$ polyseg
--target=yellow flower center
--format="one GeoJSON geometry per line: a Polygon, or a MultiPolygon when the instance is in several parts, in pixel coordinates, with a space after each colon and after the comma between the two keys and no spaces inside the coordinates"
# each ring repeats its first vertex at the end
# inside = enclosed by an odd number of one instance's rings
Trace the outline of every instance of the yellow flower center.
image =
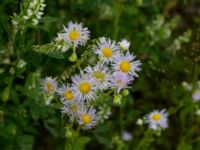
{"type": "Polygon", "coordinates": [[[72,30],[69,34],[69,36],[70,40],[75,41],[80,37],[80,33],[74,30],[73,32],[72,30]]]}
{"type": "Polygon", "coordinates": [[[157,113],[155,114],[153,114],[152,119],[155,121],[159,121],[161,119],[161,115],[157,113]]]}
{"type": "Polygon", "coordinates": [[[128,73],[129,72],[131,68],[131,64],[127,61],[121,61],[119,66],[121,71],[125,73],[128,73]]]}
{"type": "Polygon", "coordinates": [[[103,56],[107,58],[111,57],[112,55],[112,50],[109,48],[103,48],[102,51],[103,56]]]}
{"type": "Polygon", "coordinates": [[[105,74],[104,74],[100,72],[94,72],[93,75],[97,80],[99,80],[103,81],[105,77],[105,74]]]}
{"type": "Polygon", "coordinates": [[[122,86],[122,80],[118,80],[116,81],[119,86],[122,86]]]}
{"type": "Polygon", "coordinates": [[[82,115],[82,120],[84,124],[89,124],[91,121],[91,116],[89,114],[86,114],[82,115]]]}
{"type": "Polygon", "coordinates": [[[71,100],[75,99],[74,98],[74,95],[72,91],[70,90],[66,90],[64,93],[65,98],[70,101],[71,100]]]}
{"type": "Polygon", "coordinates": [[[73,113],[76,113],[77,111],[77,105],[72,105],[70,108],[73,113]]]}
{"type": "Polygon", "coordinates": [[[91,85],[87,82],[82,82],[79,87],[79,89],[82,93],[87,94],[89,91],[90,93],[91,87],[91,85]]]}
{"type": "Polygon", "coordinates": [[[51,82],[47,82],[46,85],[47,92],[49,92],[53,91],[53,84],[51,82]]]}

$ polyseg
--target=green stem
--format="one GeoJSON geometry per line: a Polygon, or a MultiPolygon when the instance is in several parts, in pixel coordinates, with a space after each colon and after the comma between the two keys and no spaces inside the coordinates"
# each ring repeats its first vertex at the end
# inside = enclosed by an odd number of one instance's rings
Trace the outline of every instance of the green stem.
{"type": "Polygon", "coordinates": [[[76,58],[76,63],[79,70],[80,72],[82,70],[80,64],[79,60],[77,56],[75,45],[73,47],[73,52],[76,58]]]}
{"type": "Polygon", "coordinates": [[[115,0],[115,5],[114,3],[115,7],[115,11],[114,22],[114,28],[113,39],[115,39],[116,41],[119,31],[119,22],[122,10],[122,6],[121,8],[122,5],[121,0],[115,0]]]}
{"type": "Polygon", "coordinates": [[[139,143],[135,149],[136,150],[147,150],[149,146],[151,143],[152,141],[153,143],[153,133],[150,129],[146,131],[144,137],[139,143]]]}

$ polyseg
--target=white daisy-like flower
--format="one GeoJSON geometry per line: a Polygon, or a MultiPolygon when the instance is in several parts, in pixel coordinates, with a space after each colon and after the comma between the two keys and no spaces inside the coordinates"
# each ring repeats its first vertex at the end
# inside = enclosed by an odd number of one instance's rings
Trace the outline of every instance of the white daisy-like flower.
{"type": "Polygon", "coordinates": [[[42,85],[43,91],[47,93],[52,94],[57,90],[57,82],[55,78],[49,77],[47,77],[42,80],[42,85]]]}
{"type": "Polygon", "coordinates": [[[128,50],[130,45],[130,42],[124,39],[122,39],[119,43],[118,41],[119,48],[123,51],[128,50]]]}
{"type": "Polygon", "coordinates": [[[65,85],[63,83],[59,89],[58,90],[59,95],[60,93],[62,103],[64,104],[77,102],[75,91],[72,87],[71,88],[69,84],[65,85]]]}
{"type": "Polygon", "coordinates": [[[120,55],[114,57],[114,64],[113,62],[112,66],[115,71],[120,71],[120,72],[128,75],[132,77],[138,77],[137,73],[135,72],[137,71],[141,70],[140,69],[141,62],[138,60],[134,60],[135,58],[136,57],[128,52],[124,53],[126,54],[121,53],[120,55]]]}
{"type": "Polygon", "coordinates": [[[90,67],[85,68],[85,72],[95,80],[95,85],[97,90],[98,89],[102,91],[108,88],[110,84],[109,79],[108,81],[110,74],[110,72],[108,70],[107,66],[106,66],[103,64],[99,62],[98,62],[96,66],[92,67],[88,66],[90,67]]]}
{"type": "Polygon", "coordinates": [[[66,106],[65,104],[61,110],[62,115],[63,115],[67,114],[69,117],[70,121],[75,121],[77,119],[78,115],[78,111],[83,104],[81,102],[78,102],[74,103],[67,103],[66,106]]]}
{"type": "Polygon", "coordinates": [[[84,72],[81,72],[80,75],[74,75],[72,78],[72,83],[73,81],[72,85],[74,90],[75,90],[76,98],[80,100],[85,100],[89,101],[90,100],[94,100],[96,98],[95,89],[96,91],[95,86],[95,81],[89,76],[82,73],[84,72]]]}
{"type": "Polygon", "coordinates": [[[125,141],[131,141],[133,138],[133,136],[130,132],[126,131],[122,131],[121,136],[122,140],[125,141]]]}
{"type": "Polygon", "coordinates": [[[194,102],[200,101],[200,89],[198,89],[192,94],[192,98],[194,102]]]}
{"type": "Polygon", "coordinates": [[[88,41],[90,32],[89,32],[88,28],[84,28],[81,22],[79,25],[78,23],[74,23],[70,21],[68,24],[68,25],[67,29],[64,25],[64,30],[63,32],[64,36],[64,40],[67,42],[72,43],[72,44],[75,48],[79,45],[85,45],[87,42],[88,41]]]}
{"type": "Polygon", "coordinates": [[[102,61],[108,63],[108,62],[112,62],[114,56],[118,54],[119,47],[117,45],[115,41],[112,41],[108,38],[103,37],[99,38],[99,39],[96,46],[93,47],[93,50],[95,54],[97,54],[102,61]]]}
{"type": "Polygon", "coordinates": [[[118,93],[123,89],[127,88],[129,84],[133,81],[133,78],[132,78],[127,75],[120,72],[116,72],[112,75],[113,76],[109,78],[109,80],[111,83],[111,88],[113,88],[117,89],[117,93],[118,93]]]}
{"type": "Polygon", "coordinates": [[[160,111],[156,110],[152,112],[146,116],[147,122],[149,123],[149,127],[154,130],[157,130],[159,128],[163,129],[168,128],[168,122],[167,124],[168,118],[168,114],[165,109],[164,109],[160,111]]]}
{"type": "Polygon", "coordinates": [[[92,127],[96,126],[97,122],[98,122],[99,118],[96,113],[96,110],[94,108],[90,107],[88,108],[84,105],[83,105],[79,108],[78,113],[78,121],[80,125],[83,125],[83,129],[88,130],[86,129],[94,128],[92,127]]]}

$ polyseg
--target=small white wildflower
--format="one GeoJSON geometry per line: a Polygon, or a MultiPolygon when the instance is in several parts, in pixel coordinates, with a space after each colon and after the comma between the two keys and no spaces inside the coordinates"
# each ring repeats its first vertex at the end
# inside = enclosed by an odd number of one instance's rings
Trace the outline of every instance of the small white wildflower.
{"type": "Polygon", "coordinates": [[[96,114],[96,110],[93,108],[92,107],[88,108],[85,106],[83,105],[79,108],[78,113],[78,121],[80,125],[83,125],[83,129],[88,130],[86,129],[94,128],[92,127],[96,126],[97,122],[99,119],[99,118],[96,114]]]}
{"type": "Polygon", "coordinates": [[[165,109],[164,109],[160,111],[156,110],[152,112],[146,116],[147,122],[149,123],[149,127],[154,130],[158,130],[156,129],[160,128],[164,129],[168,127],[168,122],[167,124],[168,118],[168,114],[165,109]]]}
{"type": "Polygon", "coordinates": [[[108,62],[112,62],[113,61],[113,57],[118,54],[118,50],[119,50],[118,46],[117,46],[115,41],[112,41],[108,38],[102,37],[98,39],[97,44],[97,45],[93,47],[93,50],[95,54],[97,54],[102,61],[108,63],[108,62]]]}
{"type": "Polygon", "coordinates": [[[111,83],[111,88],[113,88],[117,90],[117,94],[118,93],[123,89],[127,88],[129,84],[133,81],[133,78],[130,77],[125,74],[124,74],[120,72],[115,72],[109,79],[109,80],[111,83]]]}
{"type": "Polygon", "coordinates": [[[42,80],[42,83],[43,91],[47,93],[52,94],[57,90],[57,82],[55,78],[47,77],[46,78],[42,80]]]}
{"type": "Polygon", "coordinates": [[[60,94],[62,103],[65,104],[69,103],[73,103],[77,102],[76,95],[75,96],[75,91],[72,87],[71,88],[69,84],[65,85],[63,83],[59,89],[58,87],[58,93],[60,94]]]}
{"type": "Polygon", "coordinates": [[[120,71],[120,72],[128,75],[132,77],[138,77],[138,76],[136,72],[140,70],[140,68],[141,62],[138,60],[134,60],[135,58],[136,57],[128,52],[125,53],[127,54],[122,54],[122,53],[119,55],[114,57],[114,64],[113,62],[112,66],[115,71],[120,71]]]}
{"type": "Polygon", "coordinates": [[[99,62],[98,64],[97,62],[97,65],[93,67],[93,68],[89,66],[90,67],[85,68],[86,73],[90,76],[95,80],[95,84],[97,90],[98,89],[102,91],[106,89],[108,89],[108,88],[110,84],[108,79],[109,79],[110,74],[107,67],[103,64],[99,62]]]}
{"type": "Polygon", "coordinates": [[[122,140],[125,141],[131,141],[133,139],[133,135],[129,132],[127,131],[123,131],[121,135],[122,140]]]}
{"type": "Polygon", "coordinates": [[[78,24],[79,23],[74,23],[70,21],[68,24],[68,25],[67,29],[64,25],[64,30],[63,32],[65,41],[72,44],[74,47],[75,48],[79,45],[85,45],[87,42],[89,38],[89,35],[90,31],[89,33],[88,28],[83,28],[83,27],[82,23],[78,24]]]}
{"type": "Polygon", "coordinates": [[[67,103],[66,106],[65,104],[61,110],[62,115],[63,115],[67,114],[71,122],[73,121],[77,121],[78,113],[78,111],[83,104],[81,102],[77,102],[75,103],[67,103]]]}
{"type": "Polygon", "coordinates": [[[194,102],[200,101],[200,89],[198,89],[192,94],[192,98],[194,102]]]}
{"type": "Polygon", "coordinates": [[[82,71],[80,75],[74,75],[72,78],[73,85],[72,83],[73,88],[75,91],[75,92],[77,99],[85,101],[84,100],[90,101],[88,100],[94,100],[96,98],[95,87],[95,81],[88,76],[84,74],[83,73],[82,71]]]}
{"type": "Polygon", "coordinates": [[[122,39],[119,43],[118,41],[119,48],[123,51],[128,50],[130,45],[130,42],[124,39],[122,39]]]}

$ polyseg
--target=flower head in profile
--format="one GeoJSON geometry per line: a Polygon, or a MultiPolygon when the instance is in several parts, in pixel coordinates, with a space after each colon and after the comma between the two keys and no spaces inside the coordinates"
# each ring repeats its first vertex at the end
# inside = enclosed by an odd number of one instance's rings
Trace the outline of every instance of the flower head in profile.
{"type": "Polygon", "coordinates": [[[60,88],[58,90],[59,95],[60,93],[62,103],[64,104],[71,103],[75,103],[77,101],[75,91],[69,84],[65,85],[66,84],[62,84],[60,88]]]}
{"type": "Polygon", "coordinates": [[[68,24],[68,25],[67,29],[65,26],[64,29],[63,33],[64,37],[64,40],[67,42],[72,44],[75,48],[79,45],[85,45],[87,42],[89,38],[89,33],[90,33],[88,29],[89,28],[84,28],[81,22],[79,25],[78,23],[74,23],[70,21],[68,24]]]}
{"type": "Polygon", "coordinates": [[[159,128],[164,129],[168,127],[168,122],[167,124],[168,118],[168,114],[165,109],[164,109],[160,111],[156,110],[152,112],[146,116],[147,122],[149,123],[149,127],[154,130],[157,130],[159,128]]]}
{"type": "Polygon", "coordinates": [[[99,62],[96,66],[92,67],[88,66],[90,67],[85,68],[85,72],[95,80],[95,85],[97,90],[98,89],[102,91],[108,88],[110,84],[108,78],[109,80],[110,73],[107,67],[108,66],[106,66],[103,64],[99,62]]]}
{"type": "Polygon", "coordinates": [[[114,64],[113,62],[112,66],[115,71],[118,71],[124,74],[126,74],[132,77],[138,77],[137,73],[136,72],[140,70],[140,68],[141,62],[138,60],[134,60],[135,58],[136,57],[128,52],[124,53],[126,54],[121,53],[120,55],[114,57],[114,64]]]}
{"type": "Polygon", "coordinates": [[[75,91],[75,92],[77,99],[85,101],[84,100],[90,101],[88,100],[94,100],[96,98],[95,87],[95,82],[94,80],[90,78],[91,77],[87,75],[82,72],[78,75],[74,75],[72,78],[72,82],[73,82],[72,84],[73,88],[75,91]]]}
{"type": "Polygon", "coordinates": [[[96,126],[97,122],[98,122],[99,118],[96,113],[96,110],[94,108],[90,107],[88,108],[84,105],[83,105],[79,108],[78,113],[78,121],[80,125],[83,125],[83,129],[88,130],[86,129],[94,128],[92,127],[96,126]]]}
{"type": "Polygon", "coordinates": [[[97,54],[102,61],[108,63],[108,62],[112,62],[113,58],[118,52],[119,49],[115,41],[112,41],[108,38],[103,37],[99,38],[99,39],[96,46],[93,47],[94,53],[97,54]]]}
{"type": "Polygon", "coordinates": [[[81,107],[83,104],[84,103],[78,102],[74,103],[68,103],[62,107],[61,111],[62,115],[63,115],[67,114],[69,117],[70,121],[76,121],[78,116],[78,111],[81,107]]]}
{"type": "Polygon", "coordinates": [[[120,72],[115,72],[109,79],[109,80],[111,83],[111,88],[112,88],[116,89],[118,93],[123,89],[127,88],[129,84],[133,81],[133,78],[132,78],[127,75],[120,72]]]}
{"type": "Polygon", "coordinates": [[[53,94],[57,89],[57,82],[55,78],[49,77],[47,77],[42,80],[42,85],[43,91],[49,94],[53,94]]]}
{"type": "Polygon", "coordinates": [[[119,43],[118,41],[119,48],[123,51],[128,50],[130,45],[130,42],[124,39],[122,39],[119,43]]]}

